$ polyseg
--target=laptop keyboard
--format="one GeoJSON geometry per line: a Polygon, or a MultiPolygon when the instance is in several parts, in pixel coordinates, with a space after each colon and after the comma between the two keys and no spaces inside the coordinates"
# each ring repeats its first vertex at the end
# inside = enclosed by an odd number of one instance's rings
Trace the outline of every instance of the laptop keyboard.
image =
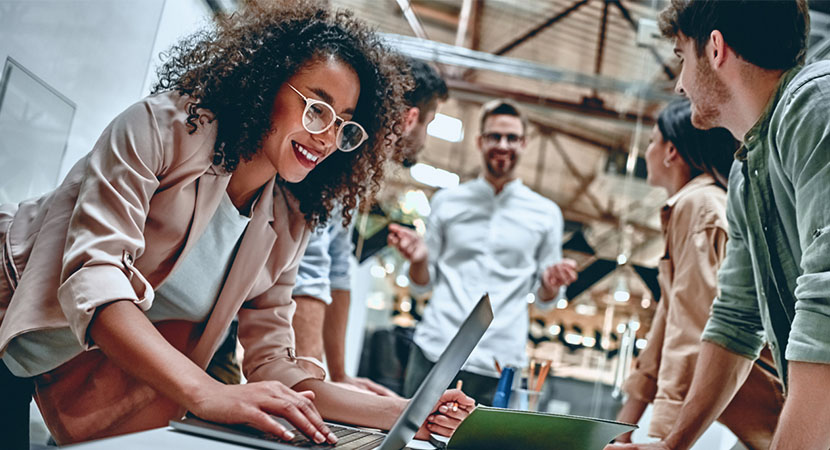
{"type": "Polygon", "coordinates": [[[299,448],[320,449],[355,450],[371,450],[377,448],[381,443],[386,435],[331,424],[327,424],[334,435],[339,439],[336,445],[324,444],[317,444],[298,431],[294,430],[295,438],[290,441],[283,441],[275,436],[268,434],[264,434],[260,437],[264,439],[281,441],[299,448]]]}

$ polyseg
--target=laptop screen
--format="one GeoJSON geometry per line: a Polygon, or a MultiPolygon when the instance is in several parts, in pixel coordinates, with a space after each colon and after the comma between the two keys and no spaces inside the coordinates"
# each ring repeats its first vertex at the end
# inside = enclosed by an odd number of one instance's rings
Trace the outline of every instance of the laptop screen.
{"type": "Polygon", "coordinates": [[[419,388],[379,448],[379,450],[399,450],[405,447],[414,437],[418,429],[432,411],[435,405],[463,365],[466,360],[485,332],[493,318],[493,314],[488,294],[485,294],[463,323],[454,337],[424,380],[419,388]]]}

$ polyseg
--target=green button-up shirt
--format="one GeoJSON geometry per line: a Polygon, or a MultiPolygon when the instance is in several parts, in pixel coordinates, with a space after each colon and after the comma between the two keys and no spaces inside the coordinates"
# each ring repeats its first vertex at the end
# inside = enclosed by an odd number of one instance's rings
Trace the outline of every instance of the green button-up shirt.
{"type": "Polygon", "coordinates": [[[720,295],[715,302],[702,338],[749,358],[756,358],[765,341],[769,342],[780,376],[786,385],[787,361],[830,363],[830,61],[822,61],[802,68],[797,67],[784,74],[764,113],[746,136],[730,175],[727,205],[727,217],[730,227],[726,258],[719,272],[720,295]]]}

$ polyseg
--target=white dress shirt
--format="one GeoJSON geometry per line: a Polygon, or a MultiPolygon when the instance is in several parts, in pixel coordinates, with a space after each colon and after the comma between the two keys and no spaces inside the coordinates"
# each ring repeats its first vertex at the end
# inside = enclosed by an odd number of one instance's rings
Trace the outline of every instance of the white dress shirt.
{"type": "Polygon", "coordinates": [[[426,242],[429,254],[430,285],[426,286],[413,285],[415,293],[432,289],[433,294],[413,339],[429,360],[436,361],[483,293],[489,293],[494,313],[494,320],[464,366],[462,370],[487,376],[497,377],[493,359],[497,358],[500,365],[525,366],[528,329],[528,297],[539,290],[541,275],[546,268],[562,259],[561,247],[564,224],[560,209],[554,202],[536,193],[517,180],[507,183],[498,195],[491,184],[481,177],[455,187],[437,192],[431,200],[432,211],[427,221],[426,242]]]}

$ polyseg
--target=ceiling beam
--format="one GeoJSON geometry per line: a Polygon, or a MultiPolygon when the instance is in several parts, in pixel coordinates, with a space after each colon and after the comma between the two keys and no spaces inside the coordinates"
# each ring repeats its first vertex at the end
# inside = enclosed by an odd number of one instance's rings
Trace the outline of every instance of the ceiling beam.
{"type": "Polygon", "coordinates": [[[569,7],[548,19],[544,22],[511,41],[492,53],[496,55],[502,55],[510,51],[521,44],[530,39],[557,22],[563,19],[587,3],[590,0],[579,0],[569,7]]]}
{"type": "MultiPolygon", "coordinates": [[[[564,148],[558,140],[556,135],[554,134],[549,136],[549,140],[553,145],[554,149],[558,152],[570,173],[582,183],[589,184],[590,176],[583,175],[578,169],[564,148]]],[[[597,198],[590,191],[586,189],[583,195],[587,197],[590,203],[600,216],[609,218],[616,217],[613,213],[602,206],[597,198]]]]}
{"type": "Polygon", "coordinates": [[[433,22],[437,25],[450,28],[455,28],[459,26],[459,15],[446,11],[434,8],[427,3],[425,4],[411,4],[413,12],[420,18],[428,22],[433,22]]]}
{"type": "Polygon", "coordinates": [[[510,98],[519,102],[565,111],[577,113],[594,117],[612,119],[636,124],[641,119],[643,126],[650,126],[656,123],[655,117],[645,114],[641,117],[633,112],[625,112],[609,109],[594,102],[586,102],[578,103],[530,94],[518,91],[514,91],[498,86],[464,80],[448,79],[447,84],[450,89],[461,92],[480,94],[489,96],[510,98]]]}
{"type": "Polygon", "coordinates": [[[664,83],[649,81],[634,81],[590,74],[527,60],[497,55],[434,41],[396,34],[380,33],[386,43],[398,52],[416,59],[461,67],[490,71],[528,79],[540,80],[549,83],[561,83],[604,92],[609,91],[640,99],[647,104],[668,102],[677,98],[672,92],[670,83],[664,83]]]}
{"type": "MultiPolygon", "coordinates": [[[[653,45],[646,45],[646,47],[650,52],[660,66],[662,67],[663,71],[669,80],[673,80],[677,77],[674,72],[667,64],[661,55],[657,51],[653,45]]],[[[638,29],[638,25],[631,15],[627,8],[622,4],[620,0],[606,0],[609,2],[614,4],[620,12],[625,20],[626,20],[636,33],[638,29]]]]}
{"type": "Polygon", "coordinates": [[[595,59],[595,67],[594,71],[595,75],[600,75],[602,70],[602,65],[604,56],[604,52],[607,29],[608,21],[609,2],[606,0],[604,3],[603,10],[598,39],[598,46],[595,59]]]}
{"type": "Polygon", "coordinates": [[[419,38],[424,39],[429,39],[420,21],[415,13],[409,0],[397,0],[397,3],[415,35],[419,38]]]}
{"type": "Polygon", "coordinates": [[[469,48],[468,44],[469,40],[468,36],[471,23],[473,18],[473,9],[477,7],[477,2],[474,0],[463,0],[461,10],[458,19],[458,26],[456,31],[455,46],[469,48]]]}
{"type": "Polygon", "coordinates": [[[534,124],[541,132],[548,133],[554,133],[565,136],[572,139],[601,149],[609,152],[624,151],[622,145],[600,140],[594,137],[579,132],[566,129],[543,122],[532,120],[534,124]]]}

